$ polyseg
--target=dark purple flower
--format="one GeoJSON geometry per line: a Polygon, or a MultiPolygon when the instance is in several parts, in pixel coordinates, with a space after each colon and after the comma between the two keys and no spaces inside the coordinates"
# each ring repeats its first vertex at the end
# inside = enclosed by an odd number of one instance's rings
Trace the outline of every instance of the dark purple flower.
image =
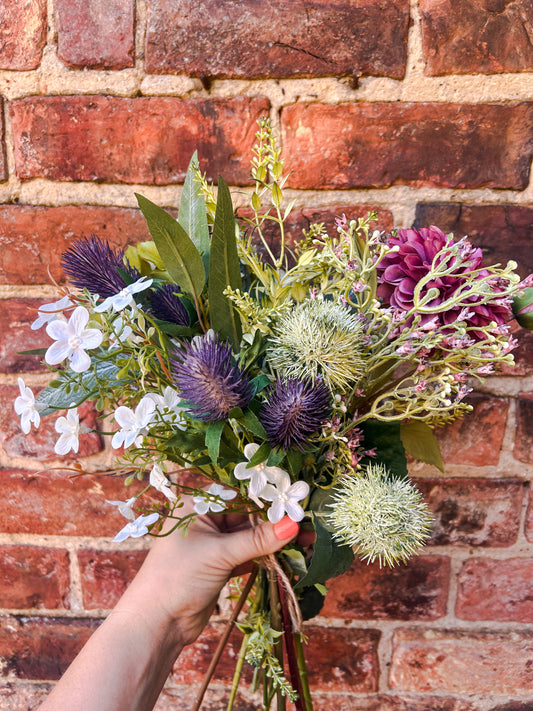
{"type": "MultiPolygon", "coordinates": [[[[382,300],[384,304],[400,311],[408,311],[414,306],[414,292],[417,285],[431,270],[433,262],[439,264],[450,254],[446,247],[450,247],[455,243],[451,235],[446,236],[438,227],[432,227],[419,229],[399,229],[395,235],[389,235],[388,246],[398,246],[398,251],[387,254],[381,261],[377,268],[379,283],[377,294],[382,300]]],[[[494,321],[498,326],[504,323],[510,318],[510,306],[507,300],[498,300],[499,285],[495,282],[491,284],[495,297],[490,303],[480,303],[481,297],[477,295],[472,296],[470,300],[463,298],[467,303],[436,314],[424,315],[422,323],[437,318],[441,325],[451,324],[458,320],[465,320],[468,327],[482,328],[494,321]]],[[[484,278],[489,274],[483,267],[481,249],[473,247],[468,241],[463,239],[459,242],[460,257],[455,268],[448,274],[428,282],[420,291],[420,299],[432,288],[438,289],[438,295],[428,305],[437,306],[452,297],[474,271],[480,270],[475,278],[484,278]]],[[[478,339],[483,339],[487,336],[481,332],[471,331],[471,336],[478,339]]]]}
{"type": "Polygon", "coordinates": [[[152,311],[155,317],[182,326],[190,326],[190,317],[188,312],[181,300],[176,294],[181,292],[180,286],[173,284],[165,284],[151,294],[150,300],[152,311]]]}
{"type": "Polygon", "coordinates": [[[139,272],[124,262],[124,250],[115,250],[106,242],[94,235],[89,238],[81,238],[76,240],[69,249],[64,252],[61,258],[61,264],[72,285],[81,289],[86,288],[93,294],[98,294],[103,300],[118,293],[128,285],[118,270],[123,271],[130,275],[135,282],[141,276],[139,272]]]}
{"type": "Polygon", "coordinates": [[[194,418],[207,422],[215,422],[225,419],[234,407],[247,407],[255,391],[249,379],[234,362],[231,347],[227,342],[220,342],[212,330],[202,336],[197,336],[190,342],[184,344],[183,350],[174,351],[171,361],[173,375],[181,396],[194,418]]]}
{"type": "Polygon", "coordinates": [[[302,452],[308,443],[309,436],[316,432],[324,421],[329,417],[331,410],[331,397],[328,387],[320,380],[314,381],[297,378],[291,379],[277,379],[267,393],[266,400],[259,414],[259,418],[267,433],[270,444],[274,446],[278,445],[287,450],[294,446],[302,452]]]}

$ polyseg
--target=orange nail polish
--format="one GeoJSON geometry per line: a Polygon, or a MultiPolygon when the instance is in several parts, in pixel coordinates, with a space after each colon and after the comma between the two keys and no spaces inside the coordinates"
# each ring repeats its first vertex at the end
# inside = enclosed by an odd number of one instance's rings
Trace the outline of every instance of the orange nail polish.
{"type": "Polygon", "coordinates": [[[292,520],[289,516],[286,516],[273,526],[275,535],[279,540],[287,540],[295,536],[299,530],[299,526],[298,522],[292,520]]]}

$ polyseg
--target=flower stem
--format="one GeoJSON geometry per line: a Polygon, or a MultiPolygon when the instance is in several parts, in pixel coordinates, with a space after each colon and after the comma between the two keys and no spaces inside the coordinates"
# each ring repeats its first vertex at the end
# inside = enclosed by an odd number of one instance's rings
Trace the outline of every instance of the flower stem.
{"type": "MultiPolygon", "coordinates": [[[[275,570],[269,568],[268,573],[270,600],[271,626],[274,631],[283,631],[283,626],[278,589],[277,575],[275,570]]],[[[282,669],[283,669],[283,638],[280,636],[276,641],[274,645],[274,653],[282,669]]],[[[277,711],[285,711],[286,707],[286,700],[280,688],[276,689],[277,705],[277,711]]]]}
{"type": "Polygon", "coordinates": [[[231,691],[226,711],[232,711],[240,680],[248,644],[249,635],[244,635],[236,665],[232,683],[231,691]]]}
{"type": "Polygon", "coordinates": [[[302,642],[302,635],[298,633],[293,634],[294,645],[296,650],[299,673],[302,689],[303,698],[305,699],[305,707],[306,711],[313,711],[313,707],[309,685],[306,662],[302,642]]]}
{"type": "Polygon", "coordinates": [[[301,677],[300,668],[297,657],[295,643],[295,633],[293,627],[288,607],[287,596],[282,584],[278,586],[283,622],[285,646],[289,668],[290,680],[293,687],[298,693],[298,697],[294,703],[295,711],[312,711],[312,707],[306,705],[305,691],[301,677]]]}

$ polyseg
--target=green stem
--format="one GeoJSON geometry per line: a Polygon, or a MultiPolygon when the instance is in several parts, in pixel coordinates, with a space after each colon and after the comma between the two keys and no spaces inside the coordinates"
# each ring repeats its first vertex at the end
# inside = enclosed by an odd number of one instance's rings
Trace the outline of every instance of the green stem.
{"type": "Polygon", "coordinates": [[[307,668],[303,648],[301,634],[295,632],[294,637],[294,643],[296,651],[299,673],[303,696],[307,711],[313,711],[313,707],[307,672],[307,668]]]}
{"type": "Polygon", "coordinates": [[[230,695],[226,711],[232,711],[236,696],[241,676],[248,644],[249,635],[244,635],[234,673],[230,695]]]}
{"type": "MultiPolygon", "coordinates": [[[[278,591],[277,576],[275,570],[269,569],[268,574],[270,598],[271,628],[276,631],[282,631],[283,627],[281,613],[281,609],[278,591]]],[[[274,653],[280,665],[283,670],[283,638],[280,636],[276,641],[274,645],[274,653]]],[[[280,688],[276,689],[277,705],[277,711],[286,711],[286,700],[280,688]]]]}

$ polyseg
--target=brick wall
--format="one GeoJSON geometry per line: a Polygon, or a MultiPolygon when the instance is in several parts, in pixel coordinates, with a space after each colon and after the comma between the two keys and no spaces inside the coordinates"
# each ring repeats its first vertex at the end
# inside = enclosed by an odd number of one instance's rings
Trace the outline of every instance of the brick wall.
{"type": "MultiPolygon", "coordinates": [[[[47,270],[60,283],[59,255],[76,236],[96,233],[116,244],[147,237],[133,194],[136,189],[163,206],[176,207],[189,156],[197,147],[203,169],[215,178],[220,171],[234,187],[248,184],[247,158],[258,115],[268,111],[283,142],[287,166],[293,170],[288,193],[297,200],[291,228],[295,234],[308,222],[379,209],[383,227],[436,224],[461,236],[468,233],[492,261],[517,259],[523,275],[533,270],[533,188],[530,175],[533,145],[533,9],[530,0],[309,0],[302,2],[239,0],[4,0],[0,5],[0,86],[2,121],[0,160],[0,442],[0,604],[1,710],[33,709],[115,601],[143,560],[143,543],[111,544],[111,538],[122,523],[104,500],[124,497],[122,485],[107,477],[73,478],[53,453],[54,427],[46,420],[37,433],[23,437],[12,410],[18,373],[37,390],[47,379],[37,357],[22,358],[17,351],[44,345],[43,333],[28,330],[36,304],[55,295],[47,270]]],[[[332,583],[324,611],[309,627],[310,676],[318,711],[361,709],[368,711],[525,711],[533,708],[533,502],[528,491],[533,472],[533,337],[522,333],[517,368],[489,379],[472,398],[475,413],[440,434],[447,474],[416,464],[411,469],[436,515],[432,544],[408,565],[389,571],[356,563],[348,574],[332,583]]],[[[185,651],[159,703],[159,711],[188,707],[216,641],[223,614],[219,615],[199,643],[185,651]]],[[[109,465],[111,455],[97,436],[85,436],[81,453],[83,465],[97,472],[109,465]]],[[[222,709],[233,662],[229,655],[222,662],[206,708],[222,709]]],[[[256,708],[245,691],[238,709],[256,708]]]]}

